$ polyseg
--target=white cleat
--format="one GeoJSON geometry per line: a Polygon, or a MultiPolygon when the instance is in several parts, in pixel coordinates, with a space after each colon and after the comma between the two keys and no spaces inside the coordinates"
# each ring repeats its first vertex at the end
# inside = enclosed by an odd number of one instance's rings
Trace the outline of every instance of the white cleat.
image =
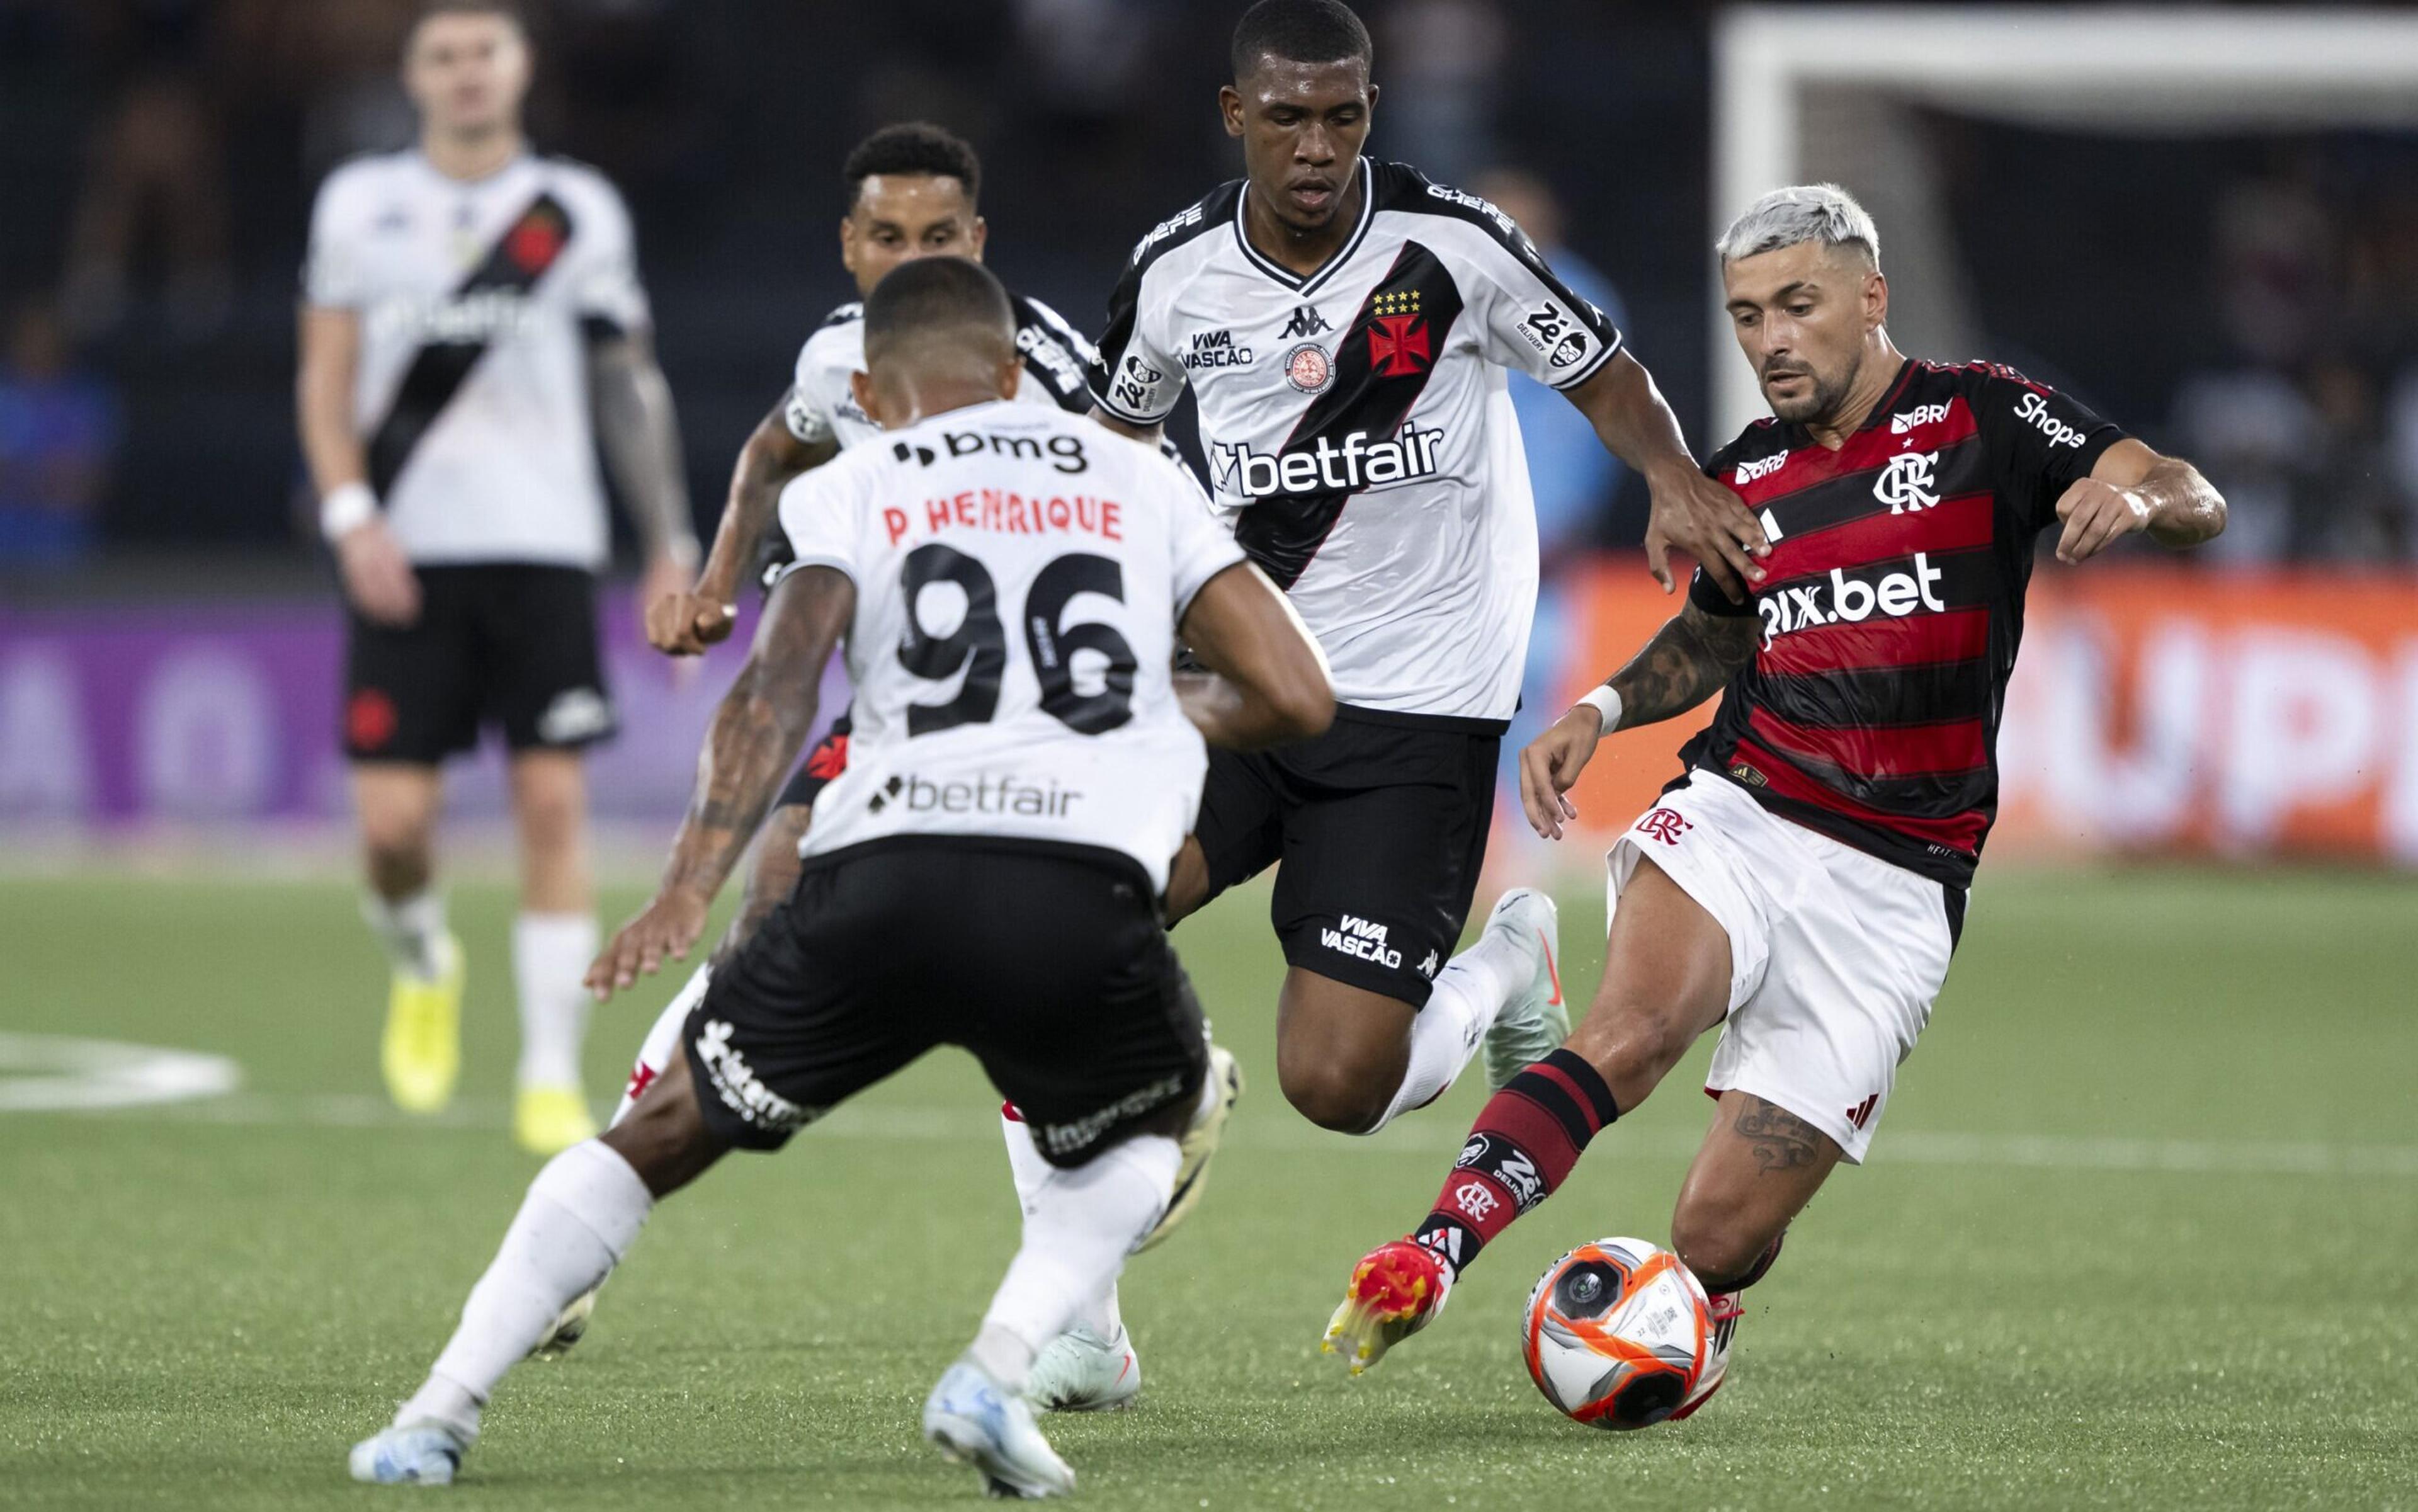
{"type": "Polygon", "coordinates": [[[1026,1397],[1040,1410],[1059,1412],[1097,1412],[1116,1410],[1132,1405],[1141,1387],[1141,1371],[1127,1331],[1121,1325],[1111,1339],[1078,1326],[1062,1335],[1040,1352],[1032,1368],[1026,1387],[1026,1397]]]}
{"type": "Polygon", "coordinates": [[[1484,1047],[1489,1086],[1498,1091],[1526,1067],[1561,1046],[1570,1033],[1569,1015],[1558,976],[1557,908],[1548,894],[1537,889],[1516,888],[1505,893],[1491,910],[1483,933],[1488,936],[1503,935],[1534,964],[1529,985],[1506,1002],[1486,1035],[1484,1047]]]}
{"type": "Polygon", "coordinates": [[[1036,1498],[1072,1493],[1076,1474],[1045,1441],[1023,1397],[1002,1386],[969,1359],[961,1359],[945,1372],[926,1402],[923,1414],[923,1435],[952,1463],[972,1464],[983,1476],[987,1491],[996,1498],[1036,1498]]]}
{"type": "Polygon", "coordinates": [[[601,1282],[598,1287],[573,1300],[557,1316],[546,1332],[531,1349],[528,1357],[535,1359],[555,1359],[568,1352],[586,1334],[601,1288],[601,1282]]]}
{"type": "Polygon", "coordinates": [[[1135,1250],[1136,1254],[1151,1249],[1167,1238],[1192,1212],[1205,1187],[1208,1168],[1218,1148],[1225,1126],[1246,1086],[1240,1063],[1231,1051],[1214,1044],[1209,1046],[1207,1081],[1217,1092],[1205,1109],[1196,1108],[1195,1115],[1180,1138],[1181,1159],[1171,1199],[1163,1214],[1135,1250]]]}
{"type": "Polygon", "coordinates": [[[391,1427],[351,1447],[348,1463],[352,1479],[368,1484],[439,1486],[451,1484],[467,1444],[452,1428],[432,1421],[391,1427]]]}

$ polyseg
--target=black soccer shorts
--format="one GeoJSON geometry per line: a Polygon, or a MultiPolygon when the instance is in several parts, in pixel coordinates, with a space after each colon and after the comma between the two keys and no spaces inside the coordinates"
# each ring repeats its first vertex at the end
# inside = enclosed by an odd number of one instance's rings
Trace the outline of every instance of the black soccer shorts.
{"type": "Polygon", "coordinates": [[[1404,716],[1345,707],[1324,736],[1270,751],[1246,754],[1212,750],[1196,833],[1205,856],[1213,896],[1278,862],[1270,915],[1289,965],[1423,1008],[1433,978],[1458,943],[1471,906],[1492,820],[1501,726],[1493,723],[1404,716]]]}
{"type": "Polygon", "coordinates": [[[482,725],[498,725],[511,750],[575,749],[610,737],[618,720],[602,672],[593,575],[583,569],[520,563],[421,566],[421,612],[415,623],[400,628],[375,624],[350,610],[342,738],[345,753],[355,760],[435,764],[475,746],[482,725]]]}
{"type": "Polygon", "coordinates": [[[1041,842],[920,835],[889,838],[807,859],[795,892],[714,974],[682,1031],[688,1062],[705,1121],[720,1138],[741,1149],[777,1150],[796,1129],[944,1043],[974,1053],[999,1091],[1020,1109],[1042,1154],[1057,1166],[1079,1166],[1143,1120],[1195,1101],[1206,1071],[1206,1042],[1199,1004],[1169,942],[1144,874],[1129,858],[1099,848],[1041,842]]]}

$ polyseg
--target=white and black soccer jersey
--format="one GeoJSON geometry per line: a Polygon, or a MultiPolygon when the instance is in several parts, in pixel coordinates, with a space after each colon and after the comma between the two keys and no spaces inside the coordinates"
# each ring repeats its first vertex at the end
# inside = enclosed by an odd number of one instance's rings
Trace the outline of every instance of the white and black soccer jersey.
{"type": "Polygon", "coordinates": [[[1091,389],[1103,409],[1135,424],[1165,420],[1186,383],[1196,390],[1211,486],[1241,545],[1289,593],[1326,652],[1340,702],[1379,711],[1503,722],[1514,712],[1538,578],[1533,502],[1505,370],[1515,367],[1562,389],[1585,382],[1619,350],[1622,338],[1600,313],[1556,280],[1515,224],[1485,201],[1428,180],[1413,167],[1363,160],[1361,217],[1342,248],[1317,272],[1299,276],[1259,254],[1244,235],[1245,183],[1235,180],[1155,229],[1138,244],[1112,300],[1091,389]]]}
{"type": "MultiPolygon", "coordinates": [[[[801,347],[784,414],[788,430],[798,441],[811,445],[832,440],[844,450],[881,433],[855,401],[850,387],[851,374],[865,370],[862,302],[851,301],[836,307],[801,347]]],[[[1092,407],[1086,372],[1096,357],[1092,344],[1046,304],[1021,296],[1010,295],[1023,370],[1016,398],[1020,402],[1046,404],[1080,414],[1092,407]]]]}
{"type": "Polygon", "coordinates": [[[420,564],[521,562],[598,569],[608,559],[609,530],[590,426],[584,344],[600,330],[631,331],[649,323],[649,305],[637,275],[630,218],[613,185],[590,167],[528,155],[476,181],[451,179],[415,150],[358,160],[329,175],[314,206],[303,295],[312,305],[358,311],[362,332],[354,417],[367,441],[370,481],[404,549],[420,564]]]}
{"type": "Polygon", "coordinates": [[[931,834],[1065,843],[1124,853],[1163,892],[1170,860],[1191,825],[1200,799],[1206,748],[1177,705],[1169,670],[1177,622],[1201,587],[1244,556],[1201,503],[1198,486],[1170,460],[1063,410],[1003,401],[946,412],[845,453],[787,486],[778,512],[797,569],[820,565],[847,573],[858,593],[846,647],[854,720],[845,772],[821,791],[801,855],[823,854],[895,835],[931,834]]]}

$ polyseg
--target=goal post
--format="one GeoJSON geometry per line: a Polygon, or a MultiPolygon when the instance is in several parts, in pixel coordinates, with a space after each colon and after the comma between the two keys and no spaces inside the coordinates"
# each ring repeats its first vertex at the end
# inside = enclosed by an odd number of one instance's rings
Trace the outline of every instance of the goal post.
{"type": "MultiPolygon", "coordinates": [[[[1808,178],[1840,177],[1865,198],[1891,248],[1911,252],[1912,277],[1892,302],[1903,346],[1960,357],[1959,273],[1947,254],[1946,212],[1936,176],[1904,127],[1909,106],[1929,106],[1968,115],[2120,133],[2186,134],[2214,129],[2408,126],[2418,123],[2418,13],[2328,8],[1924,8],[1753,5],[1723,11],[1714,29],[1712,184],[1707,244],[1738,211],[1768,189],[1808,178]]],[[[1717,308],[1710,313],[1710,446],[1767,412],[1750,370],[1734,356],[1727,318],[1717,308]]]]}

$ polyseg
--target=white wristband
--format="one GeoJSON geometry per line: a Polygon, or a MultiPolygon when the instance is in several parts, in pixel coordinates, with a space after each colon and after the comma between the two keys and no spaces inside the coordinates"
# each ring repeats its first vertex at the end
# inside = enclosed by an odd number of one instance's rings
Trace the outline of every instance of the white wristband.
{"type": "Polygon", "coordinates": [[[1584,706],[1593,708],[1599,713],[1601,730],[1608,734],[1617,728],[1623,712],[1623,701],[1619,694],[1608,684],[1600,684],[1577,700],[1573,708],[1584,706]]]}
{"type": "Polygon", "coordinates": [[[324,496],[319,511],[319,527],[325,539],[332,544],[378,514],[376,496],[365,482],[352,481],[339,486],[324,496]]]}

